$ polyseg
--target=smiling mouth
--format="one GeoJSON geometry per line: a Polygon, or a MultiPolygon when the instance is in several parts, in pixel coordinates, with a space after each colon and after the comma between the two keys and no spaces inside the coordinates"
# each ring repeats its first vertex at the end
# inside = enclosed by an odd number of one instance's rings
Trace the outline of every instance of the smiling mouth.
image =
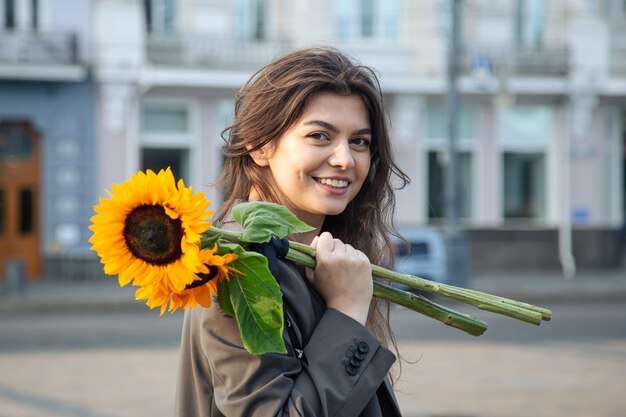
{"type": "Polygon", "coordinates": [[[349,182],[346,180],[331,179],[323,178],[315,178],[316,181],[324,185],[339,189],[345,188],[348,186],[349,182]]]}

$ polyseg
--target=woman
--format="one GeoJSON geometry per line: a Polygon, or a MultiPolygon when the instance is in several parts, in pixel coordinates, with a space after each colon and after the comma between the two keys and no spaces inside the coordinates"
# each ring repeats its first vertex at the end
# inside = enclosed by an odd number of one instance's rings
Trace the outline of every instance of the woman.
{"type": "Polygon", "coordinates": [[[399,411],[386,376],[396,357],[385,347],[391,336],[388,318],[372,295],[371,263],[391,264],[389,239],[394,202],[391,178],[395,173],[404,184],[409,180],[393,162],[380,89],[376,76],[368,68],[356,65],[338,51],[326,47],[295,51],[262,68],[243,87],[236,98],[235,117],[225,148],[226,161],[221,180],[226,199],[218,217],[224,227],[238,227],[230,220],[229,210],[240,201],[271,201],[284,205],[302,220],[315,228],[313,232],[288,237],[317,248],[316,270],[304,270],[289,262],[279,260],[277,279],[283,293],[286,323],[283,335],[289,354],[250,355],[243,348],[235,320],[223,315],[215,302],[210,309],[197,308],[186,311],[181,348],[181,361],[176,410],[178,416],[400,416],[399,411]]]}

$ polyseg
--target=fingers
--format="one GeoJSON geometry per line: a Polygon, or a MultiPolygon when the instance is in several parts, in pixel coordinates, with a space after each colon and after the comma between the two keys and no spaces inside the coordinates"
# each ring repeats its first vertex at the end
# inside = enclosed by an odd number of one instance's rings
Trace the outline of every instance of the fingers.
{"type": "Polygon", "coordinates": [[[332,253],[337,255],[344,254],[354,254],[360,258],[370,261],[364,253],[352,247],[351,245],[343,243],[340,239],[333,238],[332,234],[328,232],[323,232],[322,234],[314,238],[310,245],[312,247],[318,252],[332,253]]]}
{"type": "Polygon", "coordinates": [[[368,257],[362,252],[336,239],[329,232],[324,232],[311,242],[311,246],[316,249],[316,266],[314,270],[306,269],[306,276],[309,281],[324,299],[328,308],[333,308],[353,318],[362,324],[366,322],[373,291],[371,268],[368,257]]]}
{"type": "Polygon", "coordinates": [[[332,235],[328,232],[324,232],[314,239],[314,243],[317,238],[316,247],[316,251],[328,252],[332,252],[334,248],[336,239],[333,239],[332,235]]]}

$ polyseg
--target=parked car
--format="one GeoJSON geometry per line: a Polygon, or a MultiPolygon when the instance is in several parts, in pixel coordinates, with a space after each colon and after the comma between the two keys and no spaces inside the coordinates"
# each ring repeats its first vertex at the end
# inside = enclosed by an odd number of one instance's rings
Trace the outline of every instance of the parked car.
{"type": "MultiPolygon", "coordinates": [[[[408,246],[399,239],[394,239],[395,253],[395,270],[402,273],[413,275],[440,283],[445,283],[448,281],[447,272],[447,259],[445,241],[442,233],[438,229],[431,227],[422,227],[424,228],[401,229],[400,233],[408,242],[408,246]]],[[[398,288],[408,290],[409,288],[402,285],[397,285],[398,288]]],[[[419,294],[425,295],[419,291],[413,291],[419,294]]]]}

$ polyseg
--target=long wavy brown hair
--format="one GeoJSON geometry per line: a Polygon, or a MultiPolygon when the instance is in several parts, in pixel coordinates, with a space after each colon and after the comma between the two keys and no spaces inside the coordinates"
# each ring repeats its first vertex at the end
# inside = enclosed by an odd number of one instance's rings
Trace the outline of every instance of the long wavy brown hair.
{"type": "MultiPolygon", "coordinates": [[[[322,229],[365,253],[374,264],[389,266],[393,263],[392,245],[389,238],[391,234],[398,235],[393,222],[395,206],[392,177],[398,177],[401,188],[409,182],[409,178],[402,172],[393,159],[386,115],[383,105],[383,98],[378,79],[372,69],[358,64],[341,52],[332,48],[309,48],[292,52],[276,60],[255,73],[239,91],[235,101],[235,120],[222,134],[226,141],[223,150],[226,160],[218,185],[223,189],[225,200],[217,217],[218,222],[223,219],[236,202],[247,200],[251,190],[255,189],[264,201],[279,202],[274,185],[268,181],[251,157],[251,153],[267,145],[273,146],[279,138],[298,121],[310,100],[319,92],[331,92],[345,96],[356,95],[360,97],[367,108],[372,135],[371,152],[371,166],[367,177],[360,191],[341,214],[326,216],[322,229]]],[[[368,328],[385,344],[390,341],[395,344],[389,324],[389,306],[383,306],[373,297],[367,324],[368,328]]]]}

